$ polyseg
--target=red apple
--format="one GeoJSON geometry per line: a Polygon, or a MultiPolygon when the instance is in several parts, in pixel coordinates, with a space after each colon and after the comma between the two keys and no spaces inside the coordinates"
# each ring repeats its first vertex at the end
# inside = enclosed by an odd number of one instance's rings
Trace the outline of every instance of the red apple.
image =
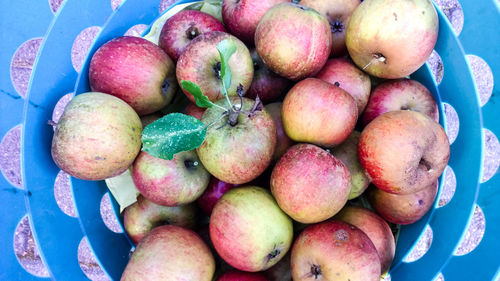
{"type": "Polygon", "coordinates": [[[258,96],[264,104],[274,101],[278,99],[286,93],[292,85],[290,80],[277,75],[270,70],[262,61],[254,48],[251,52],[252,59],[254,64],[254,77],[251,85],[248,91],[245,96],[249,98],[254,99],[258,96]]]}
{"type": "Polygon", "coordinates": [[[289,149],[278,162],[274,168],[271,177],[271,190],[281,209],[296,221],[303,223],[315,223],[328,219],[340,211],[347,201],[349,193],[350,183],[349,173],[347,167],[339,160],[326,151],[312,144],[297,144],[289,149]]]}
{"type": "Polygon", "coordinates": [[[313,9],[296,4],[290,3],[281,3],[269,9],[262,19],[257,27],[255,34],[255,44],[258,54],[264,63],[274,72],[289,79],[298,80],[314,75],[319,72],[326,62],[331,51],[332,37],[329,23],[326,18],[313,9]]]}
{"type": "MultiPolygon", "coordinates": [[[[204,166],[212,175],[225,182],[235,184],[241,184],[249,182],[258,177],[269,165],[272,159],[276,143],[276,128],[273,119],[265,109],[261,109],[257,110],[251,114],[239,113],[235,124],[231,124],[227,116],[220,118],[224,111],[220,107],[214,106],[206,110],[201,121],[205,124],[211,124],[215,121],[214,125],[208,128],[205,139],[201,146],[197,148],[197,152],[200,159],[204,166]]],[[[254,106],[254,101],[246,98],[242,98],[243,102],[241,106],[242,111],[247,112],[251,111],[254,106]]],[[[231,100],[233,105],[240,106],[240,98],[233,97],[231,100]]],[[[215,103],[221,106],[226,105],[226,100],[222,99],[215,103]]]]}
{"type": "MultiPolygon", "coordinates": [[[[237,96],[237,87],[241,84],[245,93],[248,90],[253,78],[253,63],[248,48],[237,38],[227,33],[218,31],[204,33],[192,40],[180,57],[177,63],[176,73],[179,83],[183,80],[194,82],[200,87],[202,91],[211,101],[215,101],[224,97],[221,91],[222,87],[220,76],[221,65],[220,60],[220,56],[217,50],[218,43],[225,39],[232,40],[236,46],[236,51],[230,58],[228,63],[232,74],[231,85],[228,91],[229,96],[237,96]]],[[[193,95],[183,89],[184,92],[193,103],[195,102],[193,95]]]]}
{"type": "Polygon", "coordinates": [[[308,78],[297,83],[287,94],[283,102],[282,115],[283,126],[287,135],[293,140],[300,142],[307,142],[316,144],[320,146],[331,147],[342,143],[352,132],[356,123],[358,115],[358,110],[355,101],[347,92],[340,88],[316,78],[308,78]]]}
{"type": "Polygon", "coordinates": [[[347,54],[345,43],[345,34],[348,23],[353,12],[361,2],[360,0],[298,0],[300,4],[314,9],[323,15],[328,19],[331,29],[333,42],[330,57],[339,57],[347,54]]]}
{"type": "Polygon", "coordinates": [[[220,31],[225,32],[226,30],[221,22],[211,15],[197,10],[183,10],[170,17],[165,23],[161,31],[159,38],[159,46],[175,61],[177,61],[182,53],[194,38],[204,33],[212,31],[220,31]]]}
{"type": "Polygon", "coordinates": [[[381,272],[383,273],[388,271],[395,254],[395,240],[391,229],[385,220],[373,212],[363,207],[351,206],[346,206],[335,218],[358,227],[361,230],[368,236],[373,243],[379,255],[381,264],[381,272]]]}
{"type": "Polygon", "coordinates": [[[260,273],[255,273],[245,272],[234,270],[231,271],[226,273],[217,279],[217,281],[270,281],[266,276],[260,273]]]}
{"type": "Polygon", "coordinates": [[[359,160],[358,153],[358,147],[360,135],[361,133],[357,131],[353,131],[351,135],[340,145],[336,147],[331,150],[332,155],[334,156],[345,164],[349,171],[350,177],[350,190],[348,199],[350,200],[355,198],[361,195],[368,187],[371,181],[369,177],[367,172],[363,168],[359,160]]]}
{"type": "Polygon", "coordinates": [[[51,154],[54,161],[59,168],[74,177],[86,180],[101,180],[119,175],[128,169],[141,149],[141,140],[142,126],[138,115],[127,103],[111,95],[93,92],[76,95],[68,104],[57,124],[52,141],[51,154]]]}
{"type": "Polygon", "coordinates": [[[90,63],[89,72],[89,81],[92,91],[108,93],[117,97],[128,103],[140,115],[144,115],[152,113],[161,109],[167,105],[173,97],[177,89],[177,84],[175,78],[175,64],[161,48],[147,40],[139,37],[123,36],[111,40],[100,47],[93,56],[90,63]]]}
{"type": "Polygon", "coordinates": [[[366,125],[378,116],[388,111],[403,110],[408,110],[417,111],[426,115],[437,122],[439,122],[439,114],[437,105],[432,95],[426,87],[417,81],[408,79],[399,79],[397,80],[390,80],[382,83],[373,90],[369,100],[368,105],[362,117],[362,123],[366,125]]]}
{"type": "Polygon", "coordinates": [[[323,68],[316,76],[317,78],[335,85],[343,89],[353,97],[356,102],[358,109],[358,115],[361,116],[369,100],[371,89],[370,77],[358,68],[347,58],[329,59],[323,68]]]}
{"type": "Polygon", "coordinates": [[[197,105],[193,103],[189,103],[185,110],[186,114],[194,117],[200,120],[201,120],[204,112],[205,112],[206,108],[201,108],[197,106],[197,105]]]}
{"type": "Polygon", "coordinates": [[[398,194],[407,194],[416,192],[425,188],[434,182],[442,173],[448,162],[450,154],[450,147],[448,139],[442,127],[429,117],[419,112],[403,110],[405,111],[393,111],[382,114],[369,123],[362,132],[360,139],[358,150],[360,161],[363,167],[368,173],[374,185],[387,192],[398,194]]]}
{"type": "Polygon", "coordinates": [[[208,184],[210,176],[201,163],[194,150],[177,153],[172,160],[166,160],[152,156],[143,150],[136,159],[133,166],[132,172],[133,180],[139,192],[148,199],[157,204],[165,206],[176,206],[193,202],[201,196],[208,184]]]}
{"type": "Polygon", "coordinates": [[[275,161],[279,160],[284,153],[293,145],[293,142],[286,134],[283,127],[281,114],[282,106],[282,102],[275,102],[277,103],[272,103],[265,106],[265,108],[271,116],[274,122],[276,127],[277,139],[276,146],[274,151],[273,160],[275,161]]]}
{"type": "Polygon", "coordinates": [[[210,219],[210,237],[217,252],[222,258],[232,266],[240,270],[253,272],[265,270],[277,263],[289,250],[292,240],[293,232],[292,221],[280,208],[270,193],[265,189],[253,186],[234,188],[225,193],[215,206],[210,219]]]}
{"type": "Polygon", "coordinates": [[[430,55],[436,43],[438,34],[439,24],[437,13],[431,1],[427,0],[399,1],[385,0],[363,1],[353,13],[349,22],[346,33],[346,45],[349,53],[356,65],[371,75],[383,78],[402,78],[409,75],[422,66],[430,55]]]}
{"type": "Polygon", "coordinates": [[[298,281],[313,280],[326,281],[339,280],[362,281],[380,281],[381,269],[379,257],[376,249],[369,237],[362,231],[354,226],[338,220],[329,221],[309,226],[298,236],[293,245],[291,256],[291,267],[293,280],[298,281]]]}
{"type": "Polygon", "coordinates": [[[140,195],[137,199],[137,202],[129,206],[125,209],[123,214],[125,231],[134,244],[137,244],[149,231],[158,226],[167,224],[180,226],[188,228],[193,228],[196,223],[196,206],[193,204],[188,204],[174,207],[162,206],[154,203],[140,195]]]}
{"type": "Polygon", "coordinates": [[[436,180],[427,187],[419,191],[408,194],[392,194],[376,188],[369,190],[368,195],[369,200],[372,206],[383,218],[392,223],[405,225],[414,223],[424,216],[434,203],[438,188],[438,181],[436,180]]]}
{"type": "Polygon", "coordinates": [[[202,195],[197,201],[198,206],[208,215],[210,215],[214,207],[217,202],[223,195],[227,191],[236,186],[236,185],[224,182],[214,177],[212,177],[205,191],[202,195]]]}
{"type": "Polygon", "coordinates": [[[181,227],[168,225],[155,228],[143,238],[132,255],[121,277],[121,281],[154,280],[172,280],[195,281],[212,281],[215,270],[215,264],[214,259],[208,247],[195,232],[181,227]]]}
{"type": "Polygon", "coordinates": [[[222,9],[222,18],[230,33],[236,36],[248,45],[254,45],[254,36],[257,26],[264,15],[270,8],[277,4],[284,2],[291,2],[291,0],[262,0],[258,1],[246,0],[223,0],[222,9]]]}

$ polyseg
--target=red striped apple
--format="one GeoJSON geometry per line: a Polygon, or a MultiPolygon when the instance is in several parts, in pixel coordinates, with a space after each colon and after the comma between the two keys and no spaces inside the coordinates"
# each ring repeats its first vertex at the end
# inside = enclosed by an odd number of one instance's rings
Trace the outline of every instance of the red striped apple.
{"type": "Polygon", "coordinates": [[[148,199],[157,204],[165,206],[176,206],[193,202],[201,196],[208,184],[210,176],[200,161],[194,150],[176,153],[171,161],[155,157],[144,151],[141,152],[134,162],[132,172],[133,180],[139,192],[148,199]]]}
{"type": "Polygon", "coordinates": [[[291,3],[281,3],[269,9],[262,19],[257,27],[255,34],[255,44],[258,55],[267,66],[274,72],[284,77],[297,81],[310,76],[314,75],[319,72],[326,62],[331,51],[332,37],[329,24],[325,16],[322,15],[313,9],[300,5],[291,3]]]}
{"type": "Polygon", "coordinates": [[[424,189],[410,194],[392,194],[376,188],[369,190],[368,195],[369,200],[374,209],[385,219],[390,222],[397,224],[411,224],[417,221],[424,216],[431,207],[435,200],[438,188],[438,181],[436,180],[424,189]]]}
{"type": "Polygon", "coordinates": [[[287,135],[293,140],[299,142],[306,142],[326,147],[332,147],[341,143],[350,135],[354,128],[358,117],[358,111],[356,103],[352,97],[345,91],[339,87],[315,78],[308,78],[297,83],[287,94],[283,102],[282,115],[283,126],[287,135]]]}
{"type": "Polygon", "coordinates": [[[254,186],[233,188],[224,194],[214,208],[210,220],[210,237],[217,252],[227,263],[240,270],[253,272],[265,270],[277,263],[289,250],[292,240],[293,232],[292,221],[280,208],[270,193],[265,189],[254,186]]]}
{"type": "Polygon", "coordinates": [[[371,75],[383,78],[402,78],[409,75],[422,66],[430,55],[437,41],[439,25],[437,13],[431,1],[427,0],[397,1],[389,0],[371,0],[362,2],[353,13],[349,22],[346,33],[346,45],[350,56],[357,66],[371,75]]]}
{"type": "MultiPolygon", "coordinates": [[[[228,63],[232,74],[231,84],[227,94],[230,96],[237,96],[237,89],[240,84],[245,92],[248,90],[251,84],[254,75],[253,64],[248,48],[236,37],[227,33],[218,31],[213,31],[199,35],[189,44],[181,55],[177,63],[176,70],[177,79],[179,83],[183,80],[190,81],[197,84],[205,95],[212,101],[218,100],[225,97],[221,92],[222,86],[220,73],[221,67],[220,56],[217,49],[218,43],[225,39],[232,40],[236,47],[236,51],[230,58],[228,63]]],[[[193,95],[186,90],[183,90],[187,97],[194,103],[195,101],[193,95]]]]}
{"type": "Polygon", "coordinates": [[[254,45],[254,36],[257,26],[264,15],[270,8],[277,4],[284,2],[291,2],[291,0],[261,0],[257,1],[249,0],[223,0],[222,7],[222,16],[224,24],[226,25],[230,33],[234,35],[250,46],[254,45]]]}
{"type": "Polygon", "coordinates": [[[360,0],[299,0],[297,2],[303,5],[314,9],[325,16],[329,22],[331,30],[333,42],[330,57],[337,57],[347,55],[347,50],[345,44],[345,34],[348,23],[353,12],[361,2],[360,0]]]}
{"type": "Polygon", "coordinates": [[[90,63],[89,72],[89,81],[92,91],[103,92],[113,95],[127,102],[140,115],[146,115],[164,108],[172,99],[177,89],[177,84],[175,78],[175,64],[161,48],[147,40],[139,37],[123,36],[111,40],[100,47],[93,56],[90,63]]]}
{"type": "Polygon", "coordinates": [[[297,144],[289,149],[278,162],[274,168],[271,177],[271,191],[281,209],[296,221],[303,223],[316,223],[328,219],[340,211],[347,201],[349,193],[350,184],[349,172],[346,166],[339,160],[326,151],[321,148],[311,144],[297,144]]]}
{"type": "Polygon", "coordinates": [[[215,270],[215,262],[212,254],[207,246],[195,232],[178,226],[166,225],[155,228],[142,239],[133,253],[121,277],[121,281],[154,280],[172,280],[195,281],[212,281],[215,270]]]}
{"type": "Polygon", "coordinates": [[[420,112],[428,116],[438,123],[439,121],[439,111],[435,100],[432,95],[426,87],[417,81],[409,79],[398,79],[384,82],[377,86],[372,92],[365,111],[362,117],[362,123],[366,125],[378,116],[388,111],[403,110],[410,110],[420,112]]]}
{"type": "Polygon", "coordinates": [[[139,195],[136,202],[125,209],[123,213],[125,231],[134,244],[137,244],[149,231],[158,226],[167,224],[180,226],[188,228],[193,228],[196,224],[196,214],[197,212],[195,204],[189,204],[173,207],[163,206],[155,204],[141,195],[139,195]]]}
{"type": "Polygon", "coordinates": [[[220,31],[225,32],[226,30],[223,24],[216,18],[209,14],[195,10],[184,10],[177,13],[168,19],[167,20],[162,28],[159,38],[159,46],[175,61],[177,61],[182,53],[194,38],[204,33],[212,31],[220,31]]]}
{"type": "Polygon", "coordinates": [[[316,76],[317,78],[339,87],[343,89],[353,97],[356,102],[358,109],[358,115],[361,116],[369,100],[371,89],[370,77],[365,73],[359,69],[347,58],[329,59],[323,68],[316,76]]]}

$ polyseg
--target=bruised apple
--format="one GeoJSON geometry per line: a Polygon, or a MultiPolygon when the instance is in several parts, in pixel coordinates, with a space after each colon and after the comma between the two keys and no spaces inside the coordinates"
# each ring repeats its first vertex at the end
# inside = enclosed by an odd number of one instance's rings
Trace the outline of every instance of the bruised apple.
{"type": "Polygon", "coordinates": [[[368,173],[374,185],[387,192],[397,194],[407,194],[417,192],[431,185],[442,173],[448,162],[450,154],[450,145],[444,129],[437,123],[429,117],[416,111],[398,110],[385,113],[377,117],[366,126],[361,134],[358,150],[360,162],[363,167],[368,173]]]}
{"type": "Polygon", "coordinates": [[[317,224],[311,225],[304,229],[294,242],[291,253],[291,266],[292,276],[294,281],[304,281],[315,280],[324,281],[339,280],[362,281],[380,281],[381,267],[379,257],[376,249],[369,237],[357,227],[339,220],[332,220],[317,224]]]}
{"type": "Polygon", "coordinates": [[[353,225],[357,227],[367,235],[373,243],[379,255],[381,264],[381,272],[384,273],[389,269],[395,254],[395,240],[391,229],[385,220],[375,213],[365,208],[356,206],[347,206],[334,217],[338,219],[353,225]]]}

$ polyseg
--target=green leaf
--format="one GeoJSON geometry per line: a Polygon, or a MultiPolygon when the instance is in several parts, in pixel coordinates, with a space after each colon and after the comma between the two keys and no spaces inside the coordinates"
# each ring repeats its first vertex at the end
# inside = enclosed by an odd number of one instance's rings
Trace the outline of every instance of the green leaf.
{"type": "Polygon", "coordinates": [[[202,6],[199,10],[203,12],[207,13],[213,16],[222,22],[223,21],[222,16],[222,1],[220,0],[211,1],[213,0],[207,0],[209,1],[204,1],[202,6]]]}
{"type": "Polygon", "coordinates": [[[182,80],[181,83],[182,88],[190,93],[194,96],[197,106],[205,108],[209,108],[215,105],[202,93],[202,92],[199,86],[193,82],[184,80],[182,80]]]}
{"type": "Polygon", "coordinates": [[[152,156],[168,160],[172,160],[174,155],[179,152],[192,150],[200,146],[203,142],[205,138],[207,127],[199,120],[191,116],[179,113],[171,113],[155,121],[144,128],[142,136],[143,150],[147,152],[152,156]]]}
{"type": "Polygon", "coordinates": [[[218,51],[220,56],[221,62],[221,78],[224,82],[226,92],[230,87],[231,83],[231,72],[229,64],[229,60],[236,50],[236,46],[232,39],[227,38],[229,39],[225,39],[218,43],[217,48],[218,51]]]}

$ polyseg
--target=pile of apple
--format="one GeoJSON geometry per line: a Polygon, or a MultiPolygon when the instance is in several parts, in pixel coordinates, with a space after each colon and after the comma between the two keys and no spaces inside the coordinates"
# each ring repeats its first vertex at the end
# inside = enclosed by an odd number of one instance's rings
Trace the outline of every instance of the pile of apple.
{"type": "Polygon", "coordinates": [[[140,37],[118,37],[102,45],[92,57],[89,70],[91,92],[78,95],[69,103],[57,125],[52,145],[52,156],[57,165],[72,176],[87,180],[102,180],[119,175],[131,167],[134,184],[142,195],[124,211],[124,226],[132,242],[137,245],[123,274],[122,280],[351,280],[378,280],[389,268],[395,252],[394,236],[388,223],[409,224],[421,218],[431,206],[437,193],[437,180],[447,164],[450,154],[448,138],[439,123],[438,108],[428,88],[407,77],[424,64],[438,39],[438,21],[436,12],[430,0],[304,0],[294,3],[284,0],[224,0],[222,4],[222,22],[212,15],[195,10],[180,11],[165,22],[157,45],[140,37]],[[161,109],[170,107],[175,95],[185,96],[192,102],[182,111],[163,116],[161,109]],[[368,198],[372,209],[355,206],[347,201],[362,196],[368,198]]]}

